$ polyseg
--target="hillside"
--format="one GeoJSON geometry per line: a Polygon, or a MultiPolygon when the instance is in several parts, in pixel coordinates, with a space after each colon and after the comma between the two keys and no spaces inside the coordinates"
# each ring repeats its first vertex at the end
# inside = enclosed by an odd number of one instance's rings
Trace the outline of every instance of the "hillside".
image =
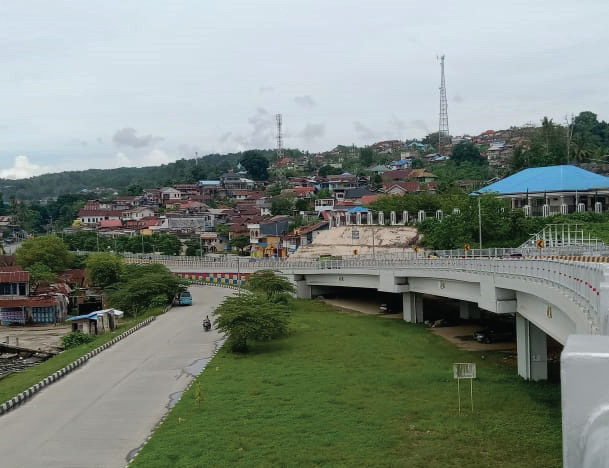
{"type": "MultiPolygon", "coordinates": [[[[69,193],[76,193],[84,189],[91,190],[98,188],[110,188],[120,193],[126,191],[129,186],[138,185],[142,188],[163,186],[179,183],[193,183],[198,180],[216,178],[221,174],[235,167],[242,158],[244,153],[220,154],[207,155],[201,158],[195,163],[195,159],[182,159],[166,165],[139,168],[135,167],[110,169],[91,169],[83,171],[74,171],[46,174],[26,179],[12,180],[0,179],[0,192],[6,201],[13,196],[23,200],[37,200],[69,193]]],[[[270,150],[261,151],[267,158],[274,153],[270,150]]]]}

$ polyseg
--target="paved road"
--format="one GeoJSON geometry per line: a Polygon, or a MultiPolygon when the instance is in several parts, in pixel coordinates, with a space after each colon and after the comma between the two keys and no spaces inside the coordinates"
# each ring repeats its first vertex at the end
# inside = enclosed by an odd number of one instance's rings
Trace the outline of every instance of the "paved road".
{"type": "Polygon", "coordinates": [[[130,454],[142,444],[160,419],[165,414],[172,399],[188,385],[214,351],[216,342],[221,337],[214,331],[205,333],[202,328],[202,319],[233,290],[211,287],[192,287],[193,306],[173,309],[150,324],[91,359],[85,366],[53,384],[22,406],[0,418],[0,466],[5,467],[124,467],[130,454]]]}

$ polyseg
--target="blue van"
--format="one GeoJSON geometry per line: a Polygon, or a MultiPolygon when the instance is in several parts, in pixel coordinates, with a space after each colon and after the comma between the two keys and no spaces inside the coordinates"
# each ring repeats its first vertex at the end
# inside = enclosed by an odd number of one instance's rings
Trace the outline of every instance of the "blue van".
{"type": "Polygon", "coordinates": [[[192,305],[192,297],[189,291],[184,291],[180,293],[179,294],[177,300],[178,304],[181,305],[192,305]]]}

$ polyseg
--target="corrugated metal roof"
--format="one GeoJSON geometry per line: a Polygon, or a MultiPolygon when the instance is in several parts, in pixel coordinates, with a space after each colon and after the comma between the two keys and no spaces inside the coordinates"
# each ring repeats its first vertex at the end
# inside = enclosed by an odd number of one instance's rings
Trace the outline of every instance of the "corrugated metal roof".
{"type": "Polygon", "coordinates": [[[566,165],[561,165],[526,169],[479,190],[479,192],[496,193],[501,195],[525,193],[535,193],[568,191],[589,191],[597,189],[609,189],[609,178],[574,166],[566,165]]]}
{"type": "Polygon", "coordinates": [[[12,271],[10,272],[0,272],[0,283],[18,283],[29,282],[29,272],[25,271],[12,271]]]}
{"type": "Polygon", "coordinates": [[[57,304],[57,299],[50,297],[26,297],[28,298],[16,299],[0,299],[0,308],[11,307],[46,307],[53,306],[57,304]]]}

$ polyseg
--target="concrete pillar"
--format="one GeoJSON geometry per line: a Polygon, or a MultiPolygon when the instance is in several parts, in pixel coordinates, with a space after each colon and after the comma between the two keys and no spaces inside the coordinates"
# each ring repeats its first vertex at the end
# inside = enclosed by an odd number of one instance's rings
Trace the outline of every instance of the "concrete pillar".
{"type": "Polygon", "coordinates": [[[527,204],[528,205],[524,205],[523,210],[526,217],[527,215],[527,217],[531,215],[531,206],[527,204]]]}
{"type": "Polygon", "coordinates": [[[598,213],[602,213],[602,203],[600,202],[595,202],[594,207],[595,212],[598,213]]]}
{"type": "Polygon", "coordinates": [[[356,215],[356,223],[357,225],[361,225],[362,223],[362,214],[361,212],[357,212],[356,215]]]}
{"type": "Polygon", "coordinates": [[[415,323],[423,323],[423,304],[422,295],[418,293],[405,292],[402,293],[403,299],[403,319],[408,322],[415,323]]]}
{"type": "Polygon", "coordinates": [[[476,304],[468,301],[460,301],[459,306],[460,314],[460,318],[468,320],[471,319],[480,319],[480,311],[476,304]]]}
{"type": "Polygon", "coordinates": [[[609,336],[569,335],[561,357],[562,423],[563,445],[563,464],[564,468],[595,467],[605,467],[609,458],[609,446],[607,442],[609,435],[609,377],[609,336]]]}
{"type": "Polygon", "coordinates": [[[426,215],[425,211],[421,210],[419,210],[418,215],[418,222],[421,222],[425,220],[426,216],[426,215]]]}
{"type": "Polygon", "coordinates": [[[380,225],[384,225],[384,211],[383,213],[382,211],[378,213],[378,224],[380,225]]]}
{"type": "Polygon", "coordinates": [[[518,361],[518,374],[525,379],[536,380],[547,380],[547,343],[546,334],[532,323],[520,315],[517,315],[516,320],[517,345],[518,361]]]}
{"type": "Polygon", "coordinates": [[[372,225],[373,223],[373,215],[372,211],[369,211],[367,214],[367,223],[368,225],[372,225]]]}
{"type": "Polygon", "coordinates": [[[577,211],[578,213],[587,211],[586,210],[586,207],[584,203],[578,203],[577,206],[577,211]]]}
{"type": "Polygon", "coordinates": [[[307,284],[306,280],[297,280],[295,281],[296,289],[296,296],[297,298],[306,299],[311,299],[312,297],[312,287],[307,284]]]}
{"type": "Polygon", "coordinates": [[[396,213],[395,211],[391,211],[390,214],[390,224],[393,225],[391,226],[396,225],[396,213]]]}
{"type": "Polygon", "coordinates": [[[564,215],[568,214],[568,206],[565,204],[561,204],[560,207],[560,212],[563,216],[564,215]]]}
{"type": "Polygon", "coordinates": [[[437,210],[436,213],[436,219],[440,221],[444,220],[443,219],[443,211],[441,210],[437,210]]]}
{"type": "Polygon", "coordinates": [[[409,216],[408,211],[403,211],[402,216],[402,224],[407,224],[409,221],[409,216]]]}
{"type": "Polygon", "coordinates": [[[543,217],[547,217],[550,216],[550,207],[548,204],[544,204],[542,207],[542,215],[543,217]]]}

